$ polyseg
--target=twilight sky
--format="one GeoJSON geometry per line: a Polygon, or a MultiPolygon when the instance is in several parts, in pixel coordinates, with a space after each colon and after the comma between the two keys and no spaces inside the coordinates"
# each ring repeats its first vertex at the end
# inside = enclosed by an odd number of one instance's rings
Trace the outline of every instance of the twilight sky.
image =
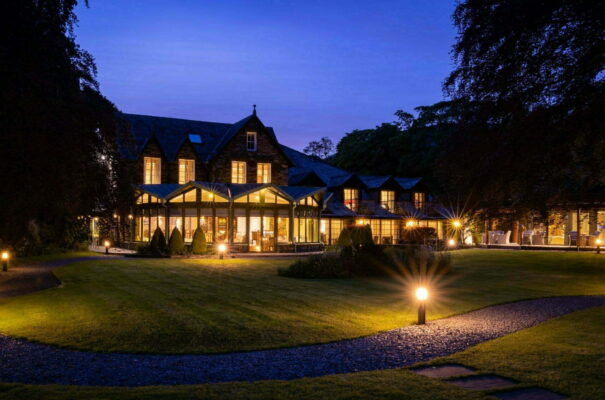
{"type": "Polygon", "coordinates": [[[274,127],[281,143],[300,149],[312,140],[327,136],[336,141],[350,130],[369,128],[394,119],[393,113],[398,109],[410,111],[416,106],[431,104],[442,99],[441,84],[452,67],[449,52],[456,35],[450,18],[455,5],[453,0],[370,0],[364,1],[312,0],[90,0],[90,7],[78,6],[79,27],[76,31],[78,43],[95,56],[102,92],[124,112],[221,122],[235,122],[251,113],[252,104],[257,104],[258,114],[265,124],[274,127]]]}

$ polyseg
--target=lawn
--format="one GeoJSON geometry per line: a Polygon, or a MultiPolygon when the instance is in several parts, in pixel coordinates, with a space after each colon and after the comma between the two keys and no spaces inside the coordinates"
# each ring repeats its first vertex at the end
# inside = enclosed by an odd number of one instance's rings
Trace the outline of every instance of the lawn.
{"type": "MultiPolygon", "coordinates": [[[[293,261],[284,259],[189,260],[185,259],[109,259],[75,264],[54,270],[64,284],[60,287],[17,298],[0,300],[0,333],[73,348],[106,351],[158,353],[197,353],[260,349],[331,341],[360,336],[413,323],[416,317],[404,283],[383,279],[307,280],[279,277],[275,269],[293,261]]],[[[429,319],[458,313],[496,303],[543,296],[605,293],[605,258],[594,254],[467,250],[454,252],[454,274],[436,290],[428,310],[429,319]]]]}
{"type": "MultiPolygon", "coordinates": [[[[474,393],[434,379],[419,376],[404,368],[285,381],[241,382],[169,387],[117,388],[76,387],[72,386],[42,386],[11,384],[0,384],[0,400],[32,399],[71,400],[86,398],[127,400],[144,398],[156,400],[165,399],[285,399],[374,400],[387,399],[410,400],[459,400],[494,399],[481,393],[474,393]]],[[[592,400],[605,398],[605,342],[605,307],[599,307],[570,314],[520,332],[477,346],[459,354],[436,360],[436,363],[455,361],[478,368],[482,372],[492,372],[517,379],[528,385],[538,385],[570,396],[576,400],[592,400]]]]}

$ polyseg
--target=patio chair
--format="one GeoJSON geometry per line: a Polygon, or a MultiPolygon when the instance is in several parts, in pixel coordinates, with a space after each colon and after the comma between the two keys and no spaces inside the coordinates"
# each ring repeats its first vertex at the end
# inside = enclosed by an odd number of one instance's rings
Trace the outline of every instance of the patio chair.
{"type": "Polygon", "coordinates": [[[527,244],[531,245],[533,244],[532,237],[534,235],[534,231],[532,230],[527,230],[522,232],[522,244],[527,244]]]}
{"type": "Polygon", "coordinates": [[[573,246],[577,245],[577,231],[570,231],[568,234],[568,244],[569,246],[573,246]]]}
{"type": "Polygon", "coordinates": [[[543,232],[535,232],[534,236],[533,234],[532,237],[532,245],[544,245],[545,243],[545,233],[543,232]]]}

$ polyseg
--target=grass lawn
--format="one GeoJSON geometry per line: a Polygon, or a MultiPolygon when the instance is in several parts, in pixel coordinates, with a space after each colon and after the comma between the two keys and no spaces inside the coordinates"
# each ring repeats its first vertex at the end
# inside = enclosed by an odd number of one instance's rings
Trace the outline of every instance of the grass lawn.
{"type": "MultiPolygon", "coordinates": [[[[577,400],[593,400],[605,398],[605,338],[605,307],[599,307],[567,315],[526,330],[480,345],[458,354],[440,359],[434,362],[460,362],[477,368],[482,372],[491,372],[518,379],[526,385],[537,385],[568,395],[577,400]]],[[[43,386],[0,384],[0,400],[37,399],[62,400],[88,398],[101,399],[234,399],[288,399],[373,400],[388,399],[411,400],[494,399],[483,394],[466,391],[437,380],[419,376],[404,369],[393,369],[380,371],[328,376],[287,381],[267,381],[248,383],[243,382],[169,387],[121,388],[101,388],[62,386],[43,386]]]]}
{"type": "MultiPolygon", "coordinates": [[[[138,259],[110,259],[75,264],[54,270],[64,284],[60,287],[17,298],[0,300],[0,333],[68,347],[91,350],[160,353],[193,353],[247,350],[331,341],[365,335],[415,322],[416,314],[403,283],[381,279],[321,280],[302,280],[277,276],[276,267],[289,264],[293,260],[257,259],[216,260],[138,259]]],[[[526,298],[543,296],[605,293],[605,256],[586,253],[530,252],[467,250],[454,253],[455,274],[445,286],[439,289],[428,310],[429,319],[466,311],[491,304],[526,298]]]]}

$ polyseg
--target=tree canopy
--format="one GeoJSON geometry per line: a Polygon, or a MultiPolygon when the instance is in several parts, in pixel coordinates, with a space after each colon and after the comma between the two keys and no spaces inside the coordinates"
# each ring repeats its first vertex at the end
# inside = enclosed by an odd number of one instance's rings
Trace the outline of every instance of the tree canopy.
{"type": "Polygon", "coordinates": [[[0,75],[0,168],[3,178],[0,187],[0,240],[16,246],[26,240],[46,240],[61,246],[71,245],[78,235],[71,233],[79,216],[107,209],[107,205],[115,201],[113,188],[118,170],[115,143],[115,136],[119,130],[115,118],[116,109],[99,91],[93,57],[76,44],[73,30],[77,21],[74,10],[77,0],[21,0],[1,2],[0,75]],[[42,238],[32,238],[32,230],[44,233],[42,238]]]}
{"type": "Polygon", "coordinates": [[[315,141],[311,141],[303,150],[305,154],[317,157],[321,159],[326,159],[334,153],[334,145],[331,139],[327,137],[323,137],[319,140],[315,141]]]}
{"type": "Polygon", "coordinates": [[[451,190],[473,194],[481,205],[526,207],[531,208],[545,207],[549,203],[578,201],[603,184],[605,137],[603,111],[605,104],[604,90],[605,68],[605,5],[604,1],[472,0],[465,0],[457,5],[453,20],[458,30],[458,38],[453,50],[456,66],[443,85],[447,94],[463,105],[455,132],[449,138],[438,161],[441,181],[447,183],[451,190]]]}

